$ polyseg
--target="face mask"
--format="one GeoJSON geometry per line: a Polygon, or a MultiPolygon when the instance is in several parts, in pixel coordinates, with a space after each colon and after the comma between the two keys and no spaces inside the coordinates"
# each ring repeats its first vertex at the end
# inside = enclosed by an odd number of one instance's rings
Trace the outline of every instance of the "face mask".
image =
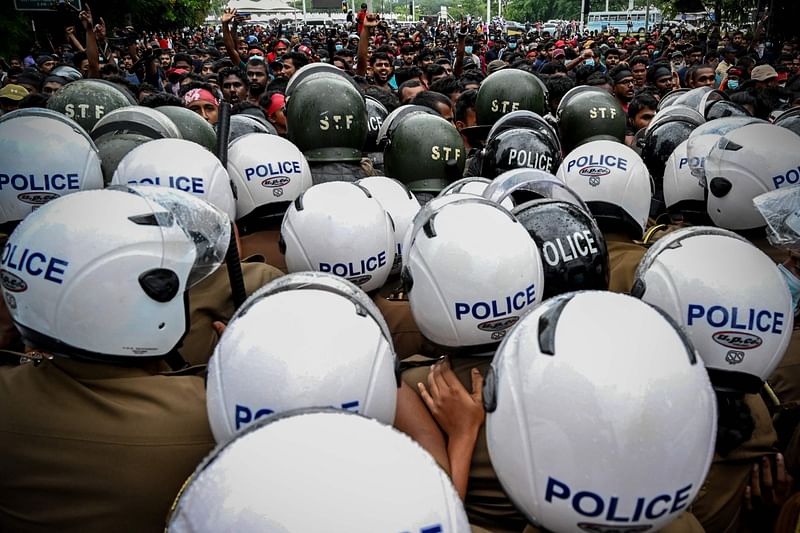
{"type": "Polygon", "coordinates": [[[729,80],[727,85],[728,87],[729,88],[734,90],[738,89],[739,85],[739,80],[729,80]]]}
{"type": "Polygon", "coordinates": [[[514,49],[518,46],[517,45],[516,43],[509,43],[508,47],[513,50],[514,49]]]}
{"type": "Polygon", "coordinates": [[[800,280],[788,269],[783,265],[779,263],[778,268],[783,275],[787,283],[790,293],[791,293],[793,310],[796,310],[798,303],[800,300],[800,280]]]}
{"type": "Polygon", "coordinates": [[[472,54],[473,50],[473,46],[465,46],[464,49],[465,53],[468,54],[472,54]]]}
{"type": "Polygon", "coordinates": [[[335,47],[335,49],[337,52],[342,50],[343,49],[343,45],[341,44],[336,44],[335,47]]]}
{"type": "Polygon", "coordinates": [[[584,61],[584,65],[593,66],[595,65],[595,61],[593,58],[589,58],[584,61]]]}

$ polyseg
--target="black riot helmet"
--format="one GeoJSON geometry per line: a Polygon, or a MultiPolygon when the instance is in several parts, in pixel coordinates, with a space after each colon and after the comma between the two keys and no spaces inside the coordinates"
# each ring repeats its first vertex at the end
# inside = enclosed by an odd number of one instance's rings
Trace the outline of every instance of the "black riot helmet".
{"type": "Polygon", "coordinates": [[[512,212],[529,233],[536,243],[541,255],[545,279],[543,300],[566,292],[581,290],[607,290],[609,281],[609,264],[607,246],[603,236],[592,216],[575,204],[565,201],[549,199],[538,199],[516,206],[512,212]]]}
{"type": "Polygon", "coordinates": [[[562,162],[560,147],[554,139],[545,132],[527,129],[505,129],[498,134],[490,137],[485,148],[481,152],[481,175],[491,179],[507,171],[518,168],[533,168],[554,174],[562,162]]]}
{"type": "Polygon", "coordinates": [[[510,129],[526,129],[540,132],[554,139],[560,149],[560,143],[557,132],[552,125],[547,122],[543,117],[534,112],[526,110],[518,110],[510,113],[499,118],[491,128],[488,135],[490,139],[504,131],[510,129]]]}
{"type": "Polygon", "coordinates": [[[265,119],[261,119],[253,115],[240,113],[230,116],[230,124],[229,143],[244,135],[252,133],[264,133],[277,135],[277,132],[272,124],[265,119]]]}
{"type": "Polygon", "coordinates": [[[709,121],[721,118],[725,118],[733,116],[753,116],[742,106],[729,100],[713,100],[707,102],[704,111],[706,121],[709,121]]]}
{"type": "Polygon", "coordinates": [[[363,150],[366,153],[381,152],[383,147],[379,147],[378,140],[380,130],[389,113],[385,106],[376,99],[370,96],[366,96],[365,101],[367,109],[368,121],[368,131],[363,150]]]}
{"type": "Polygon", "coordinates": [[[690,108],[676,104],[658,113],[646,130],[643,140],[642,157],[651,175],[655,179],[657,188],[663,178],[666,162],[677,146],[687,139],[693,130],[705,122],[704,117],[698,112],[690,108]]]}

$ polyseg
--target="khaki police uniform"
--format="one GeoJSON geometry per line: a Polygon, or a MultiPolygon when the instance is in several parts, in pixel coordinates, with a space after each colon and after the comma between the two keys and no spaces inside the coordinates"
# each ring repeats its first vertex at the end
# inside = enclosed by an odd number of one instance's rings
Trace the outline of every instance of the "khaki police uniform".
{"type": "Polygon", "coordinates": [[[767,381],[770,387],[773,401],[771,405],[774,415],[774,423],[780,439],[780,447],[784,453],[786,467],[795,479],[800,479],[800,320],[795,316],[795,325],[788,348],[781,361],[767,381]]]}
{"type": "Polygon", "coordinates": [[[750,409],[755,425],[752,437],[725,457],[715,456],[708,475],[690,509],[706,530],[710,532],[735,532],[746,531],[744,516],[744,497],[745,487],[749,484],[754,464],[758,464],[764,456],[773,454],[777,451],[774,447],[777,437],[771,421],[769,412],[762,398],[756,394],[745,394],[745,401],[750,409]]]}
{"type": "Polygon", "coordinates": [[[0,366],[0,449],[0,531],[23,533],[28,531],[91,532],[162,532],[170,505],[185,480],[215,445],[207,418],[203,378],[193,375],[168,373],[165,363],[151,362],[129,367],[56,358],[42,361],[39,365],[0,366]]]}
{"type": "Polygon", "coordinates": [[[644,246],[632,242],[627,236],[617,233],[604,233],[609,257],[609,291],[629,294],[633,285],[635,272],[642,258],[647,250],[644,246]]]}
{"type": "MultiPolygon", "coordinates": [[[[484,528],[494,533],[520,533],[525,527],[528,521],[516,509],[502,488],[490,461],[484,425],[480,430],[473,453],[464,505],[467,512],[470,524],[484,528]]],[[[471,368],[478,368],[484,377],[492,360],[492,356],[478,357],[459,356],[450,358],[450,363],[453,371],[467,390],[471,390],[471,368]]],[[[403,379],[418,394],[417,382],[426,383],[430,365],[436,361],[431,359],[425,365],[406,370],[402,375],[403,379]]]]}
{"type": "Polygon", "coordinates": [[[281,250],[279,245],[280,237],[280,224],[276,229],[272,229],[256,231],[250,234],[240,236],[241,257],[261,256],[264,257],[266,263],[276,268],[284,273],[288,272],[284,253],[281,250]]]}
{"type": "MultiPolygon", "coordinates": [[[[659,533],[703,533],[706,531],[695,517],[691,513],[685,512],[677,516],[675,520],[659,530],[659,533]]],[[[532,525],[528,525],[525,529],[523,533],[544,533],[543,530],[532,525]]]]}
{"type": "MultiPolygon", "coordinates": [[[[182,357],[192,365],[207,364],[219,338],[212,326],[213,321],[228,322],[235,312],[226,265],[222,264],[215,272],[189,290],[190,328],[179,350],[182,357]]],[[[283,275],[278,269],[262,262],[243,262],[241,266],[247,295],[251,294],[271,281],[283,275]]]]}
{"type": "Polygon", "coordinates": [[[416,354],[420,354],[431,357],[435,357],[437,352],[431,343],[423,337],[413,317],[407,295],[397,286],[399,282],[394,283],[390,280],[373,296],[373,300],[382,314],[391,333],[395,351],[399,359],[405,359],[416,354]]]}

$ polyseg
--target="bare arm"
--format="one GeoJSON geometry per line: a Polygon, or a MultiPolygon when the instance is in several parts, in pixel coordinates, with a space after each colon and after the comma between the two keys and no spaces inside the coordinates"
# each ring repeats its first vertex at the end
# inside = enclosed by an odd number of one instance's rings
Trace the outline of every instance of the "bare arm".
{"type": "Polygon", "coordinates": [[[89,78],[100,78],[99,54],[90,7],[88,3],[84,3],[84,9],[80,12],[79,17],[83,25],[86,32],[86,53],[89,65],[89,78]]]}
{"type": "Polygon", "coordinates": [[[397,407],[394,425],[396,429],[405,433],[413,439],[432,455],[437,462],[446,472],[450,472],[447,448],[443,434],[419,397],[407,383],[403,382],[398,390],[397,407]]]}
{"type": "Polygon", "coordinates": [[[226,50],[233,63],[238,67],[241,63],[241,59],[235,44],[235,38],[236,30],[230,27],[231,23],[235,18],[237,13],[235,9],[226,8],[221,18],[223,38],[226,50]]]}
{"type": "Polygon", "coordinates": [[[423,400],[439,425],[448,435],[447,450],[453,483],[462,501],[466,494],[472,457],[480,429],[484,423],[485,415],[482,396],[483,378],[477,369],[471,370],[472,392],[468,392],[461,383],[447,362],[434,364],[429,371],[427,388],[423,383],[417,384],[423,400]]]}
{"type": "Polygon", "coordinates": [[[453,71],[454,76],[457,78],[461,76],[463,72],[463,67],[465,51],[465,41],[467,34],[468,26],[465,21],[462,20],[460,30],[457,34],[457,40],[456,57],[454,62],[453,71]]]}
{"type": "Polygon", "coordinates": [[[85,48],[77,38],[75,34],[75,26],[69,26],[65,28],[65,35],[68,40],[73,47],[79,52],[84,52],[85,48]]]}
{"type": "Polygon", "coordinates": [[[368,54],[369,38],[371,34],[371,29],[378,26],[378,20],[376,14],[367,14],[364,19],[360,36],[357,54],[357,61],[356,74],[363,76],[365,76],[367,72],[368,54]]]}

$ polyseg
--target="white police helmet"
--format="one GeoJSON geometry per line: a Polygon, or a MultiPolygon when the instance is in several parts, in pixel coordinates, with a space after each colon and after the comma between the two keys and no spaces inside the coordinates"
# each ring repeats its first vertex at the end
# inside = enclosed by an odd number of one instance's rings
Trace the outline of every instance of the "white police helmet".
{"type": "Polygon", "coordinates": [[[639,155],[629,147],[623,144],[606,140],[599,140],[580,145],[567,155],[557,173],[558,177],[585,201],[592,213],[598,221],[609,220],[621,221],[629,230],[634,237],[640,238],[644,232],[650,208],[652,185],[647,168],[639,155]]]}
{"type": "Polygon", "coordinates": [[[468,533],[470,529],[463,506],[447,475],[427,452],[406,435],[375,420],[347,412],[328,410],[301,410],[267,418],[240,434],[232,441],[215,449],[194,472],[174,504],[167,527],[169,533],[236,531],[241,533],[316,532],[322,531],[364,533],[387,531],[468,533]]]}
{"type": "Polygon", "coordinates": [[[414,318],[424,336],[435,343],[448,347],[472,347],[498,342],[526,311],[540,302],[543,291],[543,271],[537,246],[524,227],[504,208],[486,199],[468,196],[454,200],[426,213],[415,226],[416,230],[411,237],[407,261],[403,269],[403,277],[414,318]]]}
{"type": "Polygon", "coordinates": [[[401,269],[402,247],[403,237],[411,226],[414,218],[421,208],[419,201],[413,193],[402,183],[398,180],[382,176],[369,176],[355,182],[366,189],[376,198],[391,217],[394,224],[395,231],[396,253],[391,274],[398,274],[401,269]]]}
{"type": "Polygon", "coordinates": [[[764,218],[753,205],[753,198],[763,193],[780,188],[794,186],[800,183],[800,137],[785,128],[769,124],[751,124],[725,134],[713,148],[706,159],[705,172],[708,191],[707,200],[708,213],[715,225],[731,230],[749,230],[767,225],[764,218]]]}
{"type": "Polygon", "coordinates": [[[230,239],[230,224],[222,213],[205,202],[183,192],[156,187],[137,187],[124,190],[85,191],[60,198],[33,212],[14,231],[5,245],[0,273],[5,301],[16,324],[28,344],[54,353],[100,359],[155,357],[169,354],[186,333],[189,322],[185,294],[189,287],[215,270],[224,259],[230,239]]]}
{"type": "Polygon", "coordinates": [[[207,201],[228,215],[231,220],[235,220],[236,205],[228,173],[216,157],[203,147],[191,141],[172,138],[152,140],[137,147],[121,160],[112,178],[111,185],[158,185],[172,188],[190,193],[207,201]]]}
{"type": "Polygon", "coordinates": [[[313,184],[309,166],[301,151],[291,142],[279,136],[261,133],[251,133],[238,138],[229,144],[227,170],[237,190],[236,209],[237,220],[250,216],[259,218],[277,215],[282,216],[289,204],[313,184]]]}
{"type": "Polygon", "coordinates": [[[365,188],[350,182],[328,182],[315,185],[302,194],[291,204],[284,217],[281,228],[281,237],[285,251],[286,262],[289,272],[310,271],[329,272],[349,280],[366,292],[380,288],[386,281],[393,266],[396,246],[392,219],[375,197],[365,188]]]}
{"type": "Polygon", "coordinates": [[[792,299],[781,273],[769,257],[739,235],[718,228],[698,226],[669,233],[648,250],[636,271],[632,294],[664,310],[688,333],[708,369],[714,384],[720,388],[757,392],[782,358],[792,335],[793,325],[792,299]],[[753,284],[757,279],[757,289],[753,284]]]}
{"type": "Polygon", "coordinates": [[[331,274],[304,272],[281,277],[254,293],[237,312],[228,325],[209,362],[207,405],[210,425],[217,442],[226,442],[252,422],[265,415],[306,407],[331,407],[354,411],[390,424],[394,421],[397,392],[396,360],[389,331],[379,310],[366,294],[348,281],[331,274]],[[307,335],[307,324],[314,324],[314,335],[307,335]]]}
{"type": "MultiPolygon", "coordinates": [[[[490,179],[482,177],[464,177],[450,184],[441,191],[438,196],[443,196],[455,193],[463,193],[483,197],[485,192],[492,182],[490,179]]],[[[502,199],[499,203],[509,211],[513,209],[515,205],[511,197],[502,199]]]]}
{"type": "Polygon", "coordinates": [[[702,186],[705,186],[705,159],[709,154],[712,148],[719,140],[721,136],[734,130],[750,124],[759,123],[766,124],[766,121],[754,117],[732,116],[709,121],[696,127],[689,135],[686,151],[689,167],[693,176],[701,181],[702,186]]]}
{"type": "Polygon", "coordinates": [[[486,435],[491,462],[506,493],[529,520],[552,531],[619,531],[623,524],[632,531],[660,530],[688,507],[696,497],[708,471],[714,452],[716,432],[716,399],[701,361],[682,331],[662,312],[629,296],[609,292],[589,291],[562,295],[550,299],[524,317],[500,345],[485,380],[484,401],[487,412],[486,435]]]}
{"type": "Polygon", "coordinates": [[[55,111],[36,108],[29,108],[12,111],[0,117],[0,224],[19,221],[37,208],[51,200],[77,191],[103,188],[103,177],[97,148],[87,133],[74,121],[55,111]]]}
{"type": "MultiPolygon", "coordinates": [[[[701,205],[705,213],[705,192],[703,186],[697,177],[692,174],[692,166],[687,153],[688,139],[677,146],[666,162],[663,180],[663,185],[665,205],[667,209],[678,209],[682,206],[701,205]]],[[[695,168],[703,168],[706,156],[702,156],[702,161],[698,160],[694,161],[695,168]]],[[[713,144],[713,137],[708,135],[702,137],[704,143],[709,138],[713,144]]]]}
{"type": "Polygon", "coordinates": [[[432,213],[447,204],[465,199],[469,199],[478,197],[477,195],[466,193],[458,193],[454,192],[448,194],[436,196],[426,203],[421,208],[414,217],[410,226],[406,231],[404,235],[401,248],[402,252],[401,263],[404,265],[408,263],[408,251],[410,247],[412,237],[425,221],[429,218],[432,213]]]}

